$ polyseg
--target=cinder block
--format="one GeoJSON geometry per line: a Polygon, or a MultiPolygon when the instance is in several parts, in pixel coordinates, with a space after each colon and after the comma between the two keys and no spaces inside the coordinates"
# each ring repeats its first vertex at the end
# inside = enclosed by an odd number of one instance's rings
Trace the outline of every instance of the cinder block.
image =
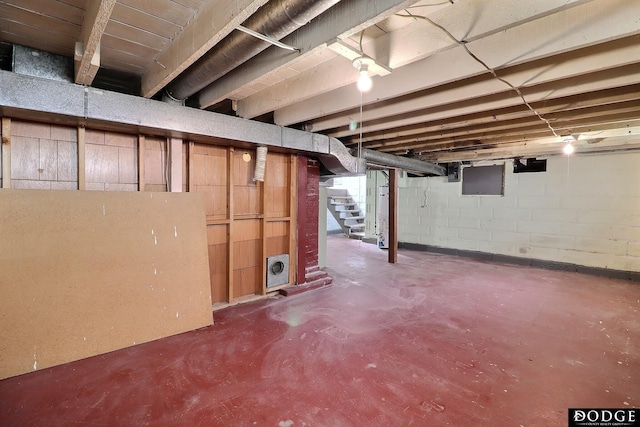
{"type": "Polygon", "coordinates": [[[571,229],[576,224],[562,223],[520,220],[519,220],[518,219],[516,232],[564,236],[570,236],[575,235],[575,230],[571,229]]]}
{"type": "Polygon", "coordinates": [[[459,218],[474,218],[480,220],[484,220],[493,218],[493,208],[481,208],[477,207],[472,209],[462,208],[459,209],[459,218]]]}
{"type": "Polygon", "coordinates": [[[436,226],[431,229],[431,237],[436,237],[434,236],[445,238],[457,238],[459,229],[457,228],[445,226],[436,226]]]}
{"type": "Polygon", "coordinates": [[[615,211],[616,210],[638,212],[640,212],[640,197],[611,197],[607,205],[601,208],[608,208],[615,211]]]}
{"type": "Polygon", "coordinates": [[[531,234],[530,239],[530,245],[533,247],[547,248],[566,249],[571,249],[575,248],[575,238],[572,236],[561,236],[549,234],[531,234]]]}
{"type": "Polygon", "coordinates": [[[450,207],[446,205],[443,205],[439,204],[435,209],[435,215],[447,218],[455,218],[459,217],[459,208],[457,207],[450,207]]]}
{"type": "Polygon", "coordinates": [[[521,233],[509,231],[491,231],[491,241],[499,242],[514,243],[520,245],[529,245],[529,233],[521,233]]]}
{"type": "Polygon", "coordinates": [[[582,209],[593,210],[610,210],[610,198],[607,196],[581,196],[571,195],[567,196],[563,199],[560,207],[564,209],[573,209],[578,210],[582,209]]]}
{"type": "Polygon", "coordinates": [[[591,224],[627,224],[632,225],[633,215],[631,211],[592,210],[581,210],[576,213],[577,218],[577,222],[591,224]]]}
{"type": "Polygon", "coordinates": [[[492,208],[496,209],[511,208],[515,208],[517,204],[517,196],[486,196],[479,199],[479,206],[482,208],[492,208]]]}
{"type": "Polygon", "coordinates": [[[619,240],[625,240],[629,241],[640,240],[640,230],[629,225],[623,224],[588,224],[574,223],[567,226],[568,232],[575,236],[599,238],[619,240]]]}
{"type": "Polygon", "coordinates": [[[532,214],[530,209],[514,208],[494,208],[493,213],[493,220],[530,220],[532,215],[532,214]]]}
{"type": "Polygon", "coordinates": [[[471,240],[480,241],[485,241],[490,239],[491,235],[490,231],[481,229],[459,228],[458,231],[458,235],[459,239],[471,240]]]}
{"type": "Polygon", "coordinates": [[[480,220],[471,218],[449,218],[448,221],[448,226],[458,228],[473,228],[477,229],[480,228],[480,220]]]}
{"type": "Polygon", "coordinates": [[[545,180],[537,174],[519,174],[519,176],[516,190],[518,196],[546,196],[545,185],[545,180]]]}
{"type": "Polygon", "coordinates": [[[515,244],[499,241],[486,240],[477,242],[477,247],[479,251],[495,254],[500,254],[509,255],[515,253],[515,244]]]}
{"type": "Polygon", "coordinates": [[[563,209],[556,209],[549,208],[545,209],[532,209],[532,220],[535,221],[566,222],[570,223],[575,222],[577,218],[577,213],[575,210],[563,209]]]}
{"type": "Polygon", "coordinates": [[[426,215],[428,216],[421,216],[421,224],[424,226],[441,226],[446,227],[448,224],[448,218],[444,217],[438,217],[432,216],[426,215]]]}
{"type": "Polygon", "coordinates": [[[518,196],[517,201],[517,207],[524,209],[557,209],[561,207],[563,198],[559,196],[549,196],[545,197],[535,196],[518,196]]]}
{"type": "Polygon", "coordinates": [[[515,232],[517,227],[517,221],[512,219],[511,220],[503,219],[491,219],[487,220],[480,220],[480,228],[491,231],[498,230],[502,230],[515,232]]]}
{"type": "Polygon", "coordinates": [[[447,204],[449,207],[468,208],[477,208],[479,205],[480,196],[461,196],[447,195],[447,204]]]}
{"type": "Polygon", "coordinates": [[[577,250],[604,254],[623,255],[628,255],[628,249],[629,243],[625,240],[618,240],[601,238],[583,237],[576,237],[575,244],[577,250]]]}

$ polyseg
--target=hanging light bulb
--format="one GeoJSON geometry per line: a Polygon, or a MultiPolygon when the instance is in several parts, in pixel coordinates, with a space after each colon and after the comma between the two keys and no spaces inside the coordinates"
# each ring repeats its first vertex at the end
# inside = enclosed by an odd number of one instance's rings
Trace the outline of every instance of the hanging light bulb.
{"type": "Polygon", "coordinates": [[[353,60],[353,65],[359,72],[359,77],[357,83],[357,87],[361,92],[365,92],[369,91],[372,87],[372,81],[369,75],[369,64],[373,64],[373,59],[365,57],[360,57],[353,60]]]}
{"type": "Polygon", "coordinates": [[[571,155],[575,150],[575,149],[571,142],[567,142],[563,149],[563,152],[567,155],[571,155]]]}
{"type": "Polygon", "coordinates": [[[575,149],[575,148],[573,144],[577,139],[578,138],[574,135],[570,135],[563,138],[564,143],[565,141],[565,146],[563,147],[563,151],[566,155],[570,155],[574,153],[575,149]]]}
{"type": "Polygon", "coordinates": [[[368,70],[368,66],[365,64],[363,64],[360,70],[360,75],[357,84],[358,89],[362,92],[368,92],[372,87],[372,80],[369,76],[368,70]]]}

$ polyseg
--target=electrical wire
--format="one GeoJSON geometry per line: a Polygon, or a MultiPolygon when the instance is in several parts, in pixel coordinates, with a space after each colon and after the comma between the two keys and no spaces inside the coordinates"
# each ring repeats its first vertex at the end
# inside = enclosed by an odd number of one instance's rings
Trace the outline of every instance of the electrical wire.
{"type": "Polygon", "coordinates": [[[396,16],[408,18],[413,18],[422,19],[441,30],[458,45],[464,48],[467,53],[475,60],[479,63],[497,79],[511,88],[522,100],[525,106],[539,118],[549,129],[556,137],[561,138],[561,137],[552,126],[550,122],[534,109],[526,99],[518,87],[515,86],[506,80],[497,75],[494,69],[490,67],[483,61],[470,51],[465,42],[459,40],[445,28],[429,18],[425,16],[411,14],[407,11],[408,15],[396,14],[396,16]]]}

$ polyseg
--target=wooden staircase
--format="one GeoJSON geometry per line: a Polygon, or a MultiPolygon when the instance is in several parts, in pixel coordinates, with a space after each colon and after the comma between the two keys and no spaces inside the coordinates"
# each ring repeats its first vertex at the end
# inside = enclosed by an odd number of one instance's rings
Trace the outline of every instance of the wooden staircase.
{"type": "Polygon", "coordinates": [[[364,221],[365,217],[359,208],[357,203],[354,198],[350,195],[347,189],[333,188],[327,188],[327,207],[334,217],[347,237],[357,239],[362,239],[364,235],[365,222],[364,221]]]}

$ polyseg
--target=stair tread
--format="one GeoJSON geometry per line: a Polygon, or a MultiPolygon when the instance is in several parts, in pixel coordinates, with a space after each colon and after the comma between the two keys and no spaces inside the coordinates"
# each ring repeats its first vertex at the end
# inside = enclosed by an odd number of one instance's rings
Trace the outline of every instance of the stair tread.
{"type": "Polygon", "coordinates": [[[352,197],[348,195],[342,196],[344,195],[329,195],[328,197],[336,199],[351,199],[352,197]]]}
{"type": "Polygon", "coordinates": [[[349,217],[345,217],[341,219],[350,220],[354,220],[365,219],[365,216],[353,216],[349,217]]]}
{"type": "Polygon", "coordinates": [[[357,224],[345,224],[345,227],[352,228],[362,228],[366,225],[363,223],[359,223],[357,224]]]}

